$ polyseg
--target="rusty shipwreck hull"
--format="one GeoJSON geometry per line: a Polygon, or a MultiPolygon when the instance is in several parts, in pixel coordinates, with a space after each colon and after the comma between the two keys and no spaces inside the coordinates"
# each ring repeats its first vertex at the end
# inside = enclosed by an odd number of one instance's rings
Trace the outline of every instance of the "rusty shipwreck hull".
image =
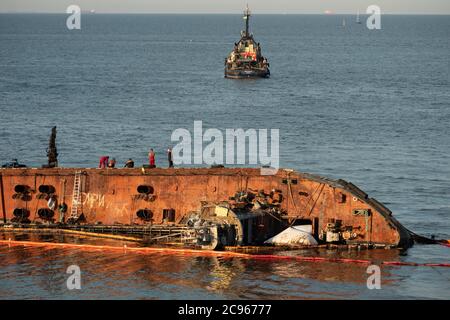
{"type": "MultiPolygon", "coordinates": [[[[255,227],[262,229],[264,237],[268,237],[288,226],[299,224],[312,224],[314,238],[323,243],[367,244],[394,247],[408,247],[412,245],[411,234],[392,215],[390,210],[352,184],[342,180],[336,181],[313,175],[280,168],[275,176],[262,176],[259,169],[214,168],[182,169],[71,169],[67,168],[37,169],[28,169],[0,169],[0,212],[5,223],[18,222],[22,224],[47,223],[58,223],[58,205],[63,204],[67,206],[65,221],[59,221],[64,224],[74,205],[82,212],[84,220],[76,223],[95,225],[176,225],[185,223],[186,216],[193,212],[198,212],[207,203],[215,203],[230,204],[230,210],[239,205],[239,200],[234,197],[236,193],[253,192],[266,195],[270,202],[275,202],[279,212],[274,223],[259,222],[255,227]],[[77,172],[80,177],[79,185],[80,195],[78,204],[73,198],[77,172]],[[53,199],[54,203],[50,203],[49,198],[53,199]]],[[[249,226],[245,226],[245,232],[249,226]]]]}

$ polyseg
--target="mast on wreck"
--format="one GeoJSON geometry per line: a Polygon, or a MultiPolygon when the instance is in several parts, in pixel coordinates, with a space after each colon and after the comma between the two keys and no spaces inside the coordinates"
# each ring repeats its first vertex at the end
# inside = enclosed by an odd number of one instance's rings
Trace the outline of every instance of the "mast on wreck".
{"type": "Polygon", "coordinates": [[[47,149],[48,163],[47,167],[50,168],[54,168],[58,166],[58,162],[57,157],[58,155],[56,145],[56,126],[52,128],[51,134],[49,142],[49,146],[47,149]]]}

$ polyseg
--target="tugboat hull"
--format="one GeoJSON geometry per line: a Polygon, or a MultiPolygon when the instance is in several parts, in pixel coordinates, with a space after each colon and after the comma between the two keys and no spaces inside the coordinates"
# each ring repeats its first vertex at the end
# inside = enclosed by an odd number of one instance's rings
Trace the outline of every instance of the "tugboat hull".
{"type": "Polygon", "coordinates": [[[267,70],[242,70],[244,69],[233,70],[225,69],[225,78],[238,79],[260,78],[269,78],[270,76],[270,72],[267,68],[267,70]]]}

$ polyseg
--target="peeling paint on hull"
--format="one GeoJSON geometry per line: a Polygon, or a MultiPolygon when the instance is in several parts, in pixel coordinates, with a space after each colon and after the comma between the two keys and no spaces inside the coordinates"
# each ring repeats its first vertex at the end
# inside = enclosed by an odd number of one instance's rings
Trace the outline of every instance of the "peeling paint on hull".
{"type": "MultiPolygon", "coordinates": [[[[342,180],[336,181],[313,175],[281,168],[276,175],[270,176],[261,175],[259,169],[220,168],[176,169],[82,169],[81,190],[81,209],[85,218],[85,223],[92,224],[113,225],[180,224],[188,213],[200,210],[203,202],[217,203],[227,201],[239,191],[246,191],[250,190],[269,194],[275,190],[280,193],[279,206],[283,213],[280,220],[283,226],[294,224],[312,224],[314,238],[330,243],[363,244],[385,245],[389,247],[408,247],[412,245],[411,235],[392,215],[386,207],[352,184],[342,180]],[[151,219],[141,219],[147,212],[151,219]]],[[[4,203],[0,209],[6,221],[11,221],[25,215],[29,223],[41,222],[46,223],[57,221],[59,213],[55,208],[48,213],[50,217],[43,215],[44,209],[49,210],[48,196],[39,191],[47,190],[42,186],[54,188],[52,195],[58,204],[64,203],[68,205],[67,212],[71,211],[75,172],[81,169],[55,168],[53,169],[0,169],[0,199],[4,203]]],[[[271,228],[267,224],[262,228],[271,228]]]]}

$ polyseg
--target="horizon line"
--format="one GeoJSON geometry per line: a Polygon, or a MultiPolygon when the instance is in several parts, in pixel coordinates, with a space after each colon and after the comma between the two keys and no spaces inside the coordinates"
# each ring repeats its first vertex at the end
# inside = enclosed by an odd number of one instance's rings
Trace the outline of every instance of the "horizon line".
{"type": "MultiPolygon", "coordinates": [[[[168,12],[164,11],[158,12],[106,12],[86,10],[82,10],[81,13],[84,14],[97,15],[95,14],[108,15],[114,15],[127,14],[140,15],[151,14],[155,15],[159,14],[164,15],[170,15],[168,14],[179,15],[233,15],[242,14],[242,12],[168,12]]],[[[318,12],[262,12],[258,13],[254,13],[251,15],[323,15],[327,16],[344,15],[354,15],[358,13],[354,12],[336,12],[332,13],[318,12]]],[[[54,14],[69,15],[65,12],[45,11],[0,11],[0,14],[54,14]]],[[[407,13],[403,12],[382,12],[382,15],[436,15],[445,16],[450,15],[450,13],[437,13],[432,12],[428,13],[418,12],[411,12],[407,13]]],[[[360,12],[360,15],[371,15],[364,12],[360,12]]]]}

